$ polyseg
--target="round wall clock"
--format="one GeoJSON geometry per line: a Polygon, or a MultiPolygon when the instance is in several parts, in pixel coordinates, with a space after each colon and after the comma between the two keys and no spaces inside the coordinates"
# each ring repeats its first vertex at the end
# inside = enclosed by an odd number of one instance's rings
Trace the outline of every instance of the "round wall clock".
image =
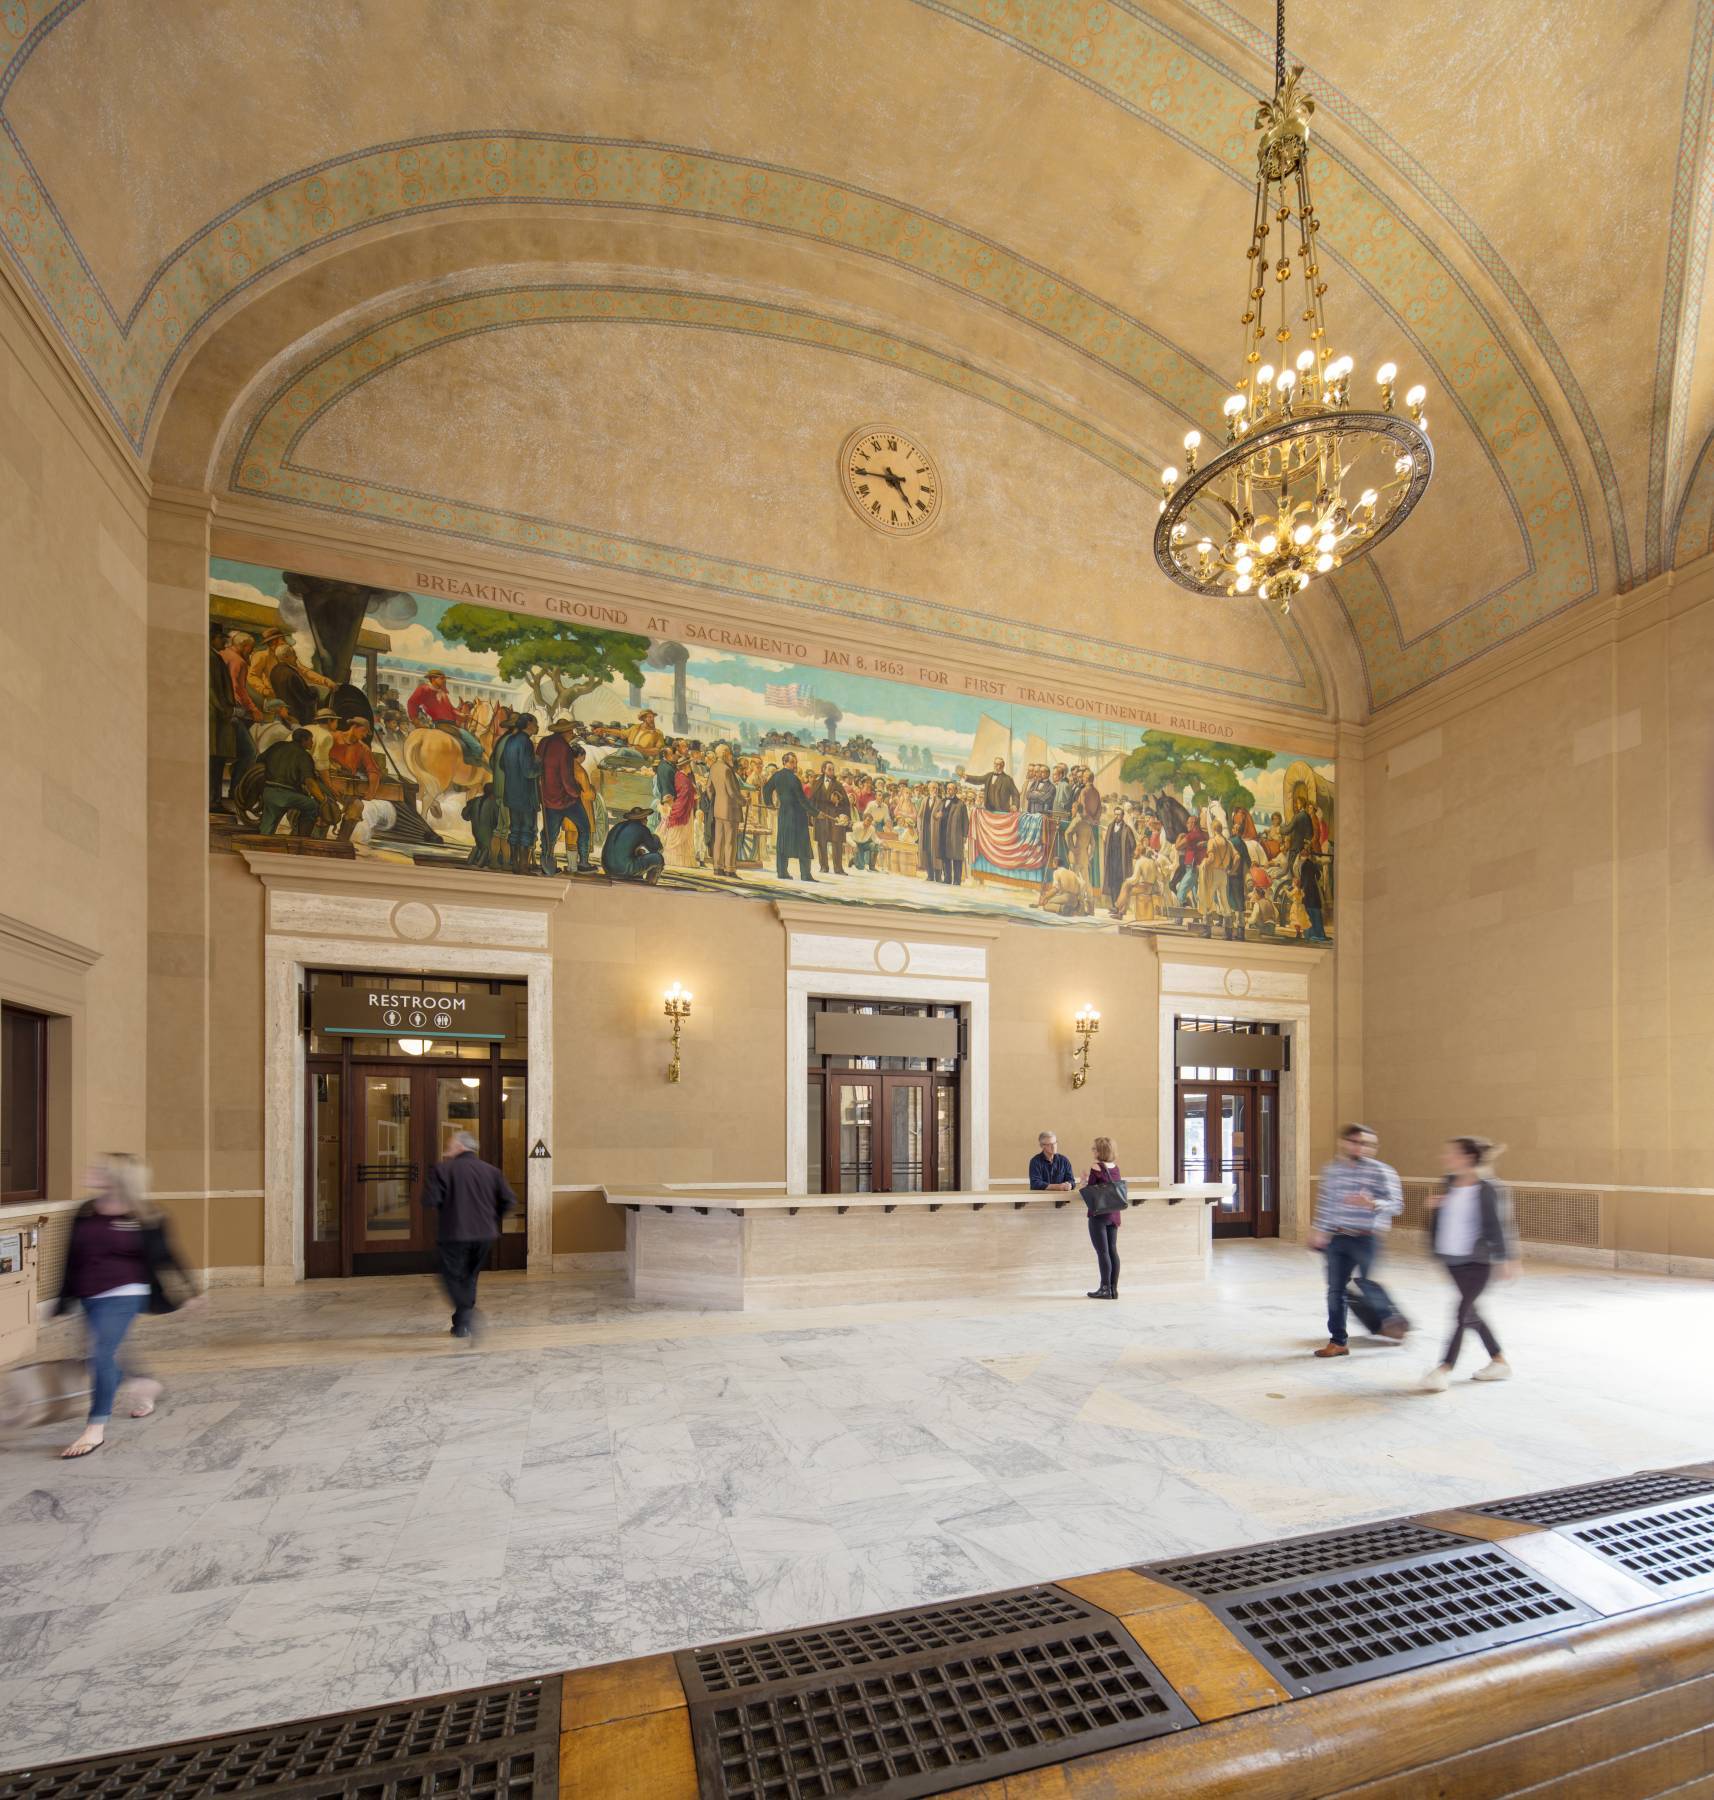
{"type": "Polygon", "coordinates": [[[873,425],[854,431],[846,440],[840,453],[839,472],[842,491],[861,519],[885,535],[899,537],[920,536],[940,517],[944,490],[936,464],[916,439],[891,426],[873,425]]]}

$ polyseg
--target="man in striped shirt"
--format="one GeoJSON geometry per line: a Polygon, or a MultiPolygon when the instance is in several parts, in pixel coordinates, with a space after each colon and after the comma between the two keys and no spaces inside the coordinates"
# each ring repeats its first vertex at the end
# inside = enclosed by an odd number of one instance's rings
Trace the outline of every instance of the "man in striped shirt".
{"type": "Polygon", "coordinates": [[[1319,1359],[1348,1355],[1346,1314],[1348,1305],[1368,1331],[1397,1342],[1405,1337],[1410,1325],[1372,1273],[1383,1235],[1403,1207],[1402,1187],[1396,1171],[1376,1158],[1377,1134],[1362,1124],[1349,1124],[1339,1134],[1339,1156],[1321,1171],[1310,1246],[1323,1252],[1326,1262],[1329,1342],[1314,1353],[1319,1359]],[[1347,1287],[1354,1282],[1357,1292],[1348,1296],[1347,1287]]]}

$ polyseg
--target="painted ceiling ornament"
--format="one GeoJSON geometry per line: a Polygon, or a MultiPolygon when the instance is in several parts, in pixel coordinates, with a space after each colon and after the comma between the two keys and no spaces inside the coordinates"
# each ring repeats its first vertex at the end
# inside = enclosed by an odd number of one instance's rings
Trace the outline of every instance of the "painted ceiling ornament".
{"type": "Polygon", "coordinates": [[[1186,469],[1165,468],[1154,545],[1155,561],[1177,584],[1203,594],[1254,595],[1287,613],[1292,599],[1315,578],[1370,550],[1403,522],[1427,489],[1434,461],[1425,414],[1426,388],[1415,384],[1404,396],[1409,418],[1395,411],[1396,366],[1389,360],[1377,369],[1378,409],[1352,409],[1349,386],[1354,360],[1329,349],[1318,220],[1310,191],[1308,150],[1313,102],[1302,90],[1303,67],[1285,65],[1284,0],[1277,0],[1274,95],[1258,107],[1259,146],[1252,232],[1246,258],[1242,375],[1223,406],[1225,446],[1199,469],[1200,432],[1185,434],[1186,469]],[[1274,297],[1273,348],[1266,362],[1270,289],[1274,297]]]}

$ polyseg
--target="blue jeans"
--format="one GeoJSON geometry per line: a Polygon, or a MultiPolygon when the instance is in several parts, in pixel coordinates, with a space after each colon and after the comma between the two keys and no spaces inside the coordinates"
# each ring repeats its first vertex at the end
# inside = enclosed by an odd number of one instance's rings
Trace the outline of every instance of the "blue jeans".
{"type": "Polygon", "coordinates": [[[147,1297],[142,1295],[111,1295],[82,1300],[86,1318],[92,1386],[89,1420],[91,1424],[105,1423],[110,1418],[115,1397],[123,1376],[119,1360],[119,1352],[131,1324],[147,1303],[147,1297]]]}
{"type": "Polygon", "coordinates": [[[1324,1253],[1326,1260],[1329,1340],[1342,1346],[1347,1340],[1347,1305],[1367,1330],[1373,1335],[1387,1319],[1398,1316],[1398,1309],[1385,1289],[1369,1275],[1380,1247],[1375,1235],[1366,1233],[1331,1236],[1324,1253]],[[1357,1292],[1348,1296],[1347,1288],[1354,1280],[1357,1292]]]}

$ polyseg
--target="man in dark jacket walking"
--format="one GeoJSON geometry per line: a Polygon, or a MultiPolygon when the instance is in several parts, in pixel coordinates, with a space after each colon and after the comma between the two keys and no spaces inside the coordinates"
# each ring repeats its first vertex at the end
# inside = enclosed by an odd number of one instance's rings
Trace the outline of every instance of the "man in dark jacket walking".
{"type": "Polygon", "coordinates": [[[501,1170],[480,1160],[476,1138],[462,1130],[454,1135],[449,1154],[429,1171],[422,1202],[439,1213],[439,1255],[443,1284],[453,1308],[451,1334],[466,1339],[473,1335],[478,1274],[486,1263],[502,1217],[518,1203],[501,1170]]]}

